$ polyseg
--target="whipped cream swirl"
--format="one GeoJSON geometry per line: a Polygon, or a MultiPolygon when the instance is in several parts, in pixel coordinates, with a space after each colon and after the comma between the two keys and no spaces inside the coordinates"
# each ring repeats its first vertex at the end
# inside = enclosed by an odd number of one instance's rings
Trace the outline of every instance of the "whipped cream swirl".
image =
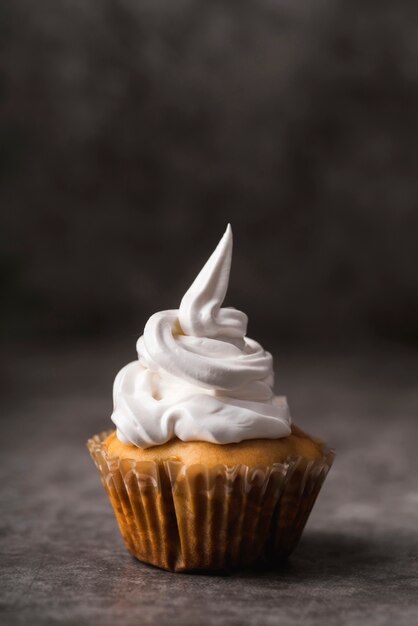
{"type": "Polygon", "coordinates": [[[184,441],[196,440],[224,444],[257,438],[280,438],[290,435],[290,415],[285,397],[275,397],[272,389],[274,379],[272,357],[255,341],[245,336],[247,327],[247,315],[233,308],[221,308],[228,286],[232,254],[232,231],[229,224],[227,230],[213,253],[181,301],[179,309],[163,311],[152,315],[137,343],[138,360],[127,365],[118,374],[114,383],[114,409],[111,419],[116,424],[118,440],[144,448],[162,444],[176,437],[184,441]]]}

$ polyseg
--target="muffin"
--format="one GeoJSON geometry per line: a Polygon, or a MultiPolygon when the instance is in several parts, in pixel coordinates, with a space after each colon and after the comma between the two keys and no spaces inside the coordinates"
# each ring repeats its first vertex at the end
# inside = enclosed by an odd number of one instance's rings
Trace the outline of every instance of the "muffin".
{"type": "Polygon", "coordinates": [[[98,435],[89,440],[88,446],[112,505],[127,549],[139,560],[172,571],[225,570],[279,560],[289,555],[296,545],[335,454],[320,441],[309,437],[292,423],[286,398],[273,395],[273,358],[255,341],[246,337],[247,317],[240,311],[222,306],[228,285],[232,254],[232,232],[229,226],[214,252],[182,299],[179,309],[160,312],[152,315],[137,343],[138,359],[124,367],[116,377],[114,385],[114,410],[111,418],[116,427],[115,431],[98,435]]]}

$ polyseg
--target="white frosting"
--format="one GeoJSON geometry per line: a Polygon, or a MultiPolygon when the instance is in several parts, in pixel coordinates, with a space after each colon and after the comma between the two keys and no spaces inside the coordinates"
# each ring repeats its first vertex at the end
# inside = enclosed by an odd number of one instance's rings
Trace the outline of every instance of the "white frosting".
{"type": "Polygon", "coordinates": [[[185,441],[196,440],[224,444],[257,438],[280,438],[290,435],[290,415],[285,397],[273,397],[273,380],[272,357],[255,341],[246,337],[247,315],[233,308],[221,308],[227,290],[232,256],[232,231],[229,224],[227,230],[213,253],[181,301],[179,309],[163,311],[152,315],[137,343],[138,360],[127,365],[118,374],[114,383],[114,409],[111,419],[115,423],[119,440],[144,448],[162,444],[175,437],[185,441]]]}

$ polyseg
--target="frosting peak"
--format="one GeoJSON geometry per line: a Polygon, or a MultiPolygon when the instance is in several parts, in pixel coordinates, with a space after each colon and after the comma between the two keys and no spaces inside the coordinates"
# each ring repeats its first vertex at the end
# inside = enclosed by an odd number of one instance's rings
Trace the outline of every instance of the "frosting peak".
{"type": "Polygon", "coordinates": [[[179,321],[184,334],[199,337],[243,337],[246,333],[248,318],[244,313],[232,308],[225,308],[221,309],[228,287],[232,256],[233,242],[232,230],[229,223],[226,231],[216,248],[182,299],[179,310],[179,321]]]}
{"type": "Polygon", "coordinates": [[[129,364],[118,373],[114,385],[114,411],[111,418],[117,427],[117,436],[123,442],[145,447],[163,444],[176,436],[184,441],[200,440],[223,444],[256,438],[278,438],[290,435],[290,416],[285,398],[274,398],[272,389],[273,381],[272,357],[255,341],[246,337],[247,316],[234,308],[221,308],[228,286],[233,244],[231,228],[230,224],[215,250],[182,299],[178,310],[167,310],[152,315],[137,343],[138,360],[129,364]]]}

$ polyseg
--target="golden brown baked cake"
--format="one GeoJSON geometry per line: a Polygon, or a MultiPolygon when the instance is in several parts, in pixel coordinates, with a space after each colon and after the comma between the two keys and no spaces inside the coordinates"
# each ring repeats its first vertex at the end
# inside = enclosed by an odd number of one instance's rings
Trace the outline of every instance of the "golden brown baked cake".
{"type": "Polygon", "coordinates": [[[121,443],[114,432],[90,440],[89,449],[101,474],[127,548],[138,559],[171,571],[226,570],[255,563],[277,562],[292,552],[299,539],[323,481],[331,465],[333,454],[324,444],[311,438],[293,425],[290,437],[274,440],[249,440],[236,444],[219,445],[205,442],[183,442],[178,439],[146,449],[121,443]]]}
{"type": "Polygon", "coordinates": [[[320,460],[324,455],[324,446],[322,442],[311,438],[295,425],[291,425],[292,434],[286,438],[276,439],[262,439],[246,440],[239,443],[220,445],[201,441],[189,442],[184,442],[176,438],[162,445],[144,449],[120,442],[114,431],[103,441],[109,457],[123,459],[131,459],[135,461],[149,461],[159,463],[170,460],[178,461],[188,466],[201,463],[209,467],[220,465],[233,466],[239,464],[245,464],[250,466],[263,465],[271,466],[276,463],[283,463],[290,457],[303,457],[308,461],[320,460]]]}

